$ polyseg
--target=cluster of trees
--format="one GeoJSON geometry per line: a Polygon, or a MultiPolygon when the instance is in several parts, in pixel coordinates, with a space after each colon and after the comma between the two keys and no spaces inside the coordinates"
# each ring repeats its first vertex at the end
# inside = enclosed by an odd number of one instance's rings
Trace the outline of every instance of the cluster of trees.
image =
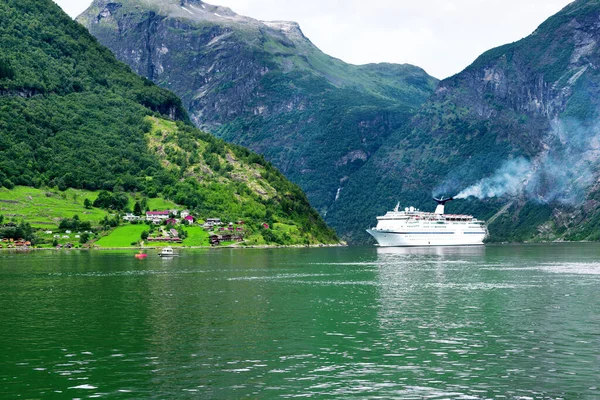
{"type": "Polygon", "coordinates": [[[121,192],[117,192],[113,193],[103,190],[98,195],[96,199],[93,203],[93,207],[101,208],[109,210],[123,210],[127,207],[128,203],[128,197],[125,193],[121,192]]]}
{"type": "Polygon", "coordinates": [[[22,221],[18,223],[10,223],[3,225],[4,220],[4,216],[0,215],[0,238],[13,239],[13,240],[22,239],[29,241],[35,244],[36,239],[34,230],[28,222],[22,221]]]}
{"type": "Polygon", "coordinates": [[[126,66],[118,62],[109,50],[98,44],[85,28],[76,23],[50,0],[8,0],[0,3],[0,111],[2,136],[0,140],[0,184],[8,188],[14,185],[41,186],[55,186],[61,189],[70,187],[94,190],[100,189],[113,190],[116,186],[128,191],[143,190],[145,178],[160,169],[160,162],[147,151],[144,134],[148,126],[143,119],[148,114],[167,114],[186,121],[188,117],[177,96],[136,75],[126,66]]]}
{"type": "Polygon", "coordinates": [[[66,218],[62,219],[59,224],[59,230],[88,231],[92,229],[90,221],[81,221],[78,215],[74,215],[72,219],[66,218]]]}

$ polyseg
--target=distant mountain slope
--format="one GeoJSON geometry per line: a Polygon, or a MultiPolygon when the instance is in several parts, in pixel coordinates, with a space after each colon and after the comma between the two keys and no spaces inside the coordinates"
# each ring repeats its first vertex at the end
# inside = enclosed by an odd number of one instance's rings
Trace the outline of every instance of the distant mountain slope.
{"type": "MultiPolygon", "coordinates": [[[[306,38],[295,22],[265,22],[237,15],[228,8],[213,6],[198,0],[97,0],[77,19],[96,37],[139,74],[180,95],[195,124],[227,140],[250,147],[272,161],[285,175],[304,189],[312,203],[323,215],[327,214],[353,177],[389,138],[392,133],[404,125],[414,111],[432,93],[437,81],[419,68],[409,65],[382,64],[358,66],[350,65],[324,54],[306,38]]],[[[347,231],[344,222],[338,221],[336,227],[341,233],[347,231]]]]}
{"type": "Polygon", "coordinates": [[[397,199],[424,208],[431,208],[431,194],[455,195],[463,191],[460,197],[475,196],[466,201],[451,203],[447,210],[473,212],[488,219],[506,205],[506,212],[495,219],[490,228],[493,240],[561,240],[600,239],[599,193],[600,127],[598,119],[600,108],[600,32],[597,27],[600,16],[600,2],[596,0],[577,0],[542,24],[534,33],[520,41],[487,51],[462,72],[441,82],[433,95],[422,107],[409,125],[393,134],[364,167],[343,193],[350,201],[339,201],[327,216],[333,225],[344,219],[355,232],[364,224],[364,215],[375,215],[392,206],[397,199]],[[366,178],[380,173],[381,179],[365,184],[366,178]]]}
{"type": "Polygon", "coordinates": [[[0,3],[0,183],[8,188],[18,185],[135,192],[142,192],[151,198],[159,193],[191,208],[204,217],[214,214],[229,219],[243,219],[259,232],[264,222],[282,227],[263,232],[265,241],[279,243],[330,243],[338,240],[311,206],[302,191],[260,156],[236,145],[229,145],[193,127],[177,96],[134,74],[128,66],[116,60],[109,50],[101,45],[80,25],[73,21],[50,0],[8,0],[0,3]]]}

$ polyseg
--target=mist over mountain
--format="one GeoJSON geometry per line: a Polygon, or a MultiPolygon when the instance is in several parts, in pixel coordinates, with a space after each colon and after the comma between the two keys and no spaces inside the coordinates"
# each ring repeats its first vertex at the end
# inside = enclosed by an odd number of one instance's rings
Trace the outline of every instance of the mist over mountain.
{"type": "MultiPolygon", "coordinates": [[[[109,47],[119,59],[130,65],[137,73],[179,94],[195,124],[229,141],[247,146],[263,155],[277,166],[286,176],[303,188],[312,203],[325,217],[336,203],[342,201],[345,187],[395,131],[408,122],[411,116],[433,91],[437,81],[416,66],[385,64],[354,66],[328,56],[315,47],[294,22],[266,22],[238,15],[229,9],[210,5],[201,1],[97,0],[78,19],[100,42],[109,47]]],[[[348,232],[343,220],[334,227],[341,233],[348,232]]]]}

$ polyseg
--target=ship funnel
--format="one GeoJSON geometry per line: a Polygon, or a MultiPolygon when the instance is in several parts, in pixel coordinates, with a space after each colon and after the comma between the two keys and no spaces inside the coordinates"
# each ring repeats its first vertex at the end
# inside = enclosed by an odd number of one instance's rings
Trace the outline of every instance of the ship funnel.
{"type": "Polygon", "coordinates": [[[442,215],[444,214],[445,206],[446,203],[450,201],[455,200],[451,197],[445,200],[443,197],[440,199],[438,199],[434,198],[434,199],[437,203],[438,204],[435,210],[435,214],[442,215]]]}

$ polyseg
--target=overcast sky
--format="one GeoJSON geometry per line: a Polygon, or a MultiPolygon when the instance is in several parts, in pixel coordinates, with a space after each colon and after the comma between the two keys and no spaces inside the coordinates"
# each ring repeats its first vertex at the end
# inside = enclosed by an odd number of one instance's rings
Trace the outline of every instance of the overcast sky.
{"type": "MultiPolygon", "coordinates": [[[[539,24],[572,1],[567,0],[361,0],[214,0],[207,3],[230,7],[239,14],[263,20],[291,20],[299,22],[305,35],[324,52],[350,63],[359,64],[374,62],[408,63],[420,66],[436,78],[444,78],[461,71],[483,52],[494,47],[518,40],[534,31],[539,24]]],[[[74,17],[83,11],[92,2],[87,0],[55,0],[67,12],[74,17]]]]}

